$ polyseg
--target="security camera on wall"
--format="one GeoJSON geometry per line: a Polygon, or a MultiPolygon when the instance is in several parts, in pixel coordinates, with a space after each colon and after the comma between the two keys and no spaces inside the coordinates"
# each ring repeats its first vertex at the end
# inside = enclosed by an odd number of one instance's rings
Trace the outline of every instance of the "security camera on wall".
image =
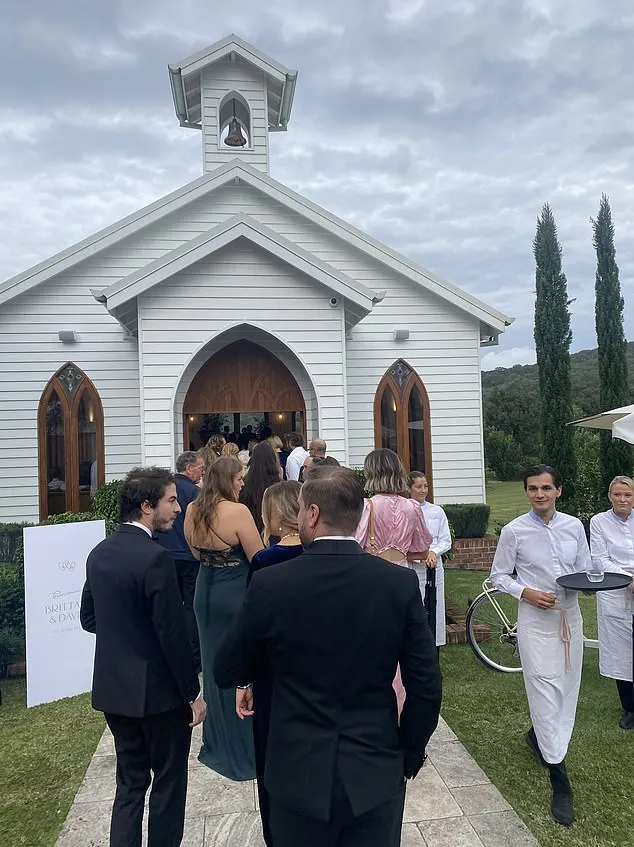
{"type": "Polygon", "coordinates": [[[340,298],[334,296],[330,298],[329,303],[330,307],[333,308],[337,308],[340,304],[340,298]]]}

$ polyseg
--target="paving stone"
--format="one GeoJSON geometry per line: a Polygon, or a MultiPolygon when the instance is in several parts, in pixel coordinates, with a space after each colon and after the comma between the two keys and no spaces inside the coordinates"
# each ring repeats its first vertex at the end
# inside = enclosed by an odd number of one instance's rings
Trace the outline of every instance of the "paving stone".
{"type": "Polygon", "coordinates": [[[106,728],[99,742],[94,755],[96,756],[109,755],[115,755],[114,739],[109,729],[106,728]]]}
{"type": "Polygon", "coordinates": [[[419,828],[413,823],[406,823],[402,828],[402,833],[400,847],[426,847],[425,841],[419,828]]]}
{"type": "Polygon", "coordinates": [[[404,818],[404,823],[462,815],[462,810],[433,766],[428,761],[414,780],[408,781],[407,785],[404,818]]]}
{"type": "Polygon", "coordinates": [[[116,771],[116,754],[109,754],[99,755],[95,755],[91,761],[84,777],[88,779],[102,780],[106,782],[111,780],[116,771]]]}
{"type": "Polygon", "coordinates": [[[259,815],[253,811],[248,813],[229,814],[207,817],[205,821],[205,830],[204,847],[265,847],[262,835],[259,815]]]}
{"type": "Polygon", "coordinates": [[[510,811],[478,815],[474,815],[469,819],[485,847],[539,847],[539,844],[513,810],[510,811]]]}
{"type": "Polygon", "coordinates": [[[511,806],[506,801],[496,787],[490,784],[472,786],[451,788],[451,792],[466,816],[495,812],[511,810],[511,806]]]}
{"type": "Polygon", "coordinates": [[[75,802],[80,804],[91,803],[99,801],[110,801],[111,804],[114,799],[116,787],[115,776],[114,771],[106,776],[95,778],[86,777],[83,781],[75,798],[75,802]]]}
{"type": "Polygon", "coordinates": [[[446,784],[451,788],[490,783],[487,776],[476,763],[460,742],[449,742],[429,751],[429,758],[446,784]]]}
{"type": "Polygon", "coordinates": [[[110,823],[112,804],[111,800],[88,803],[75,803],[71,808],[56,844],[56,847],[108,847],[110,823]]]}
{"type": "MultiPolygon", "coordinates": [[[[483,847],[483,844],[467,818],[452,818],[441,820],[432,820],[419,823],[419,827],[424,837],[427,847],[483,847]]],[[[509,844],[508,847],[516,847],[509,844]]]]}
{"type": "Polygon", "coordinates": [[[456,735],[447,724],[441,716],[440,716],[437,728],[433,734],[431,739],[435,742],[457,741],[458,740],[456,735]]]}
{"type": "Polygon", "coordinates": [[[203,817],[233,813],[255,811],[255,805],[252,781],[240,782],[234,782],[203,766],[201,769],[190,770],[187,797],[186,816],[203,817]]]}

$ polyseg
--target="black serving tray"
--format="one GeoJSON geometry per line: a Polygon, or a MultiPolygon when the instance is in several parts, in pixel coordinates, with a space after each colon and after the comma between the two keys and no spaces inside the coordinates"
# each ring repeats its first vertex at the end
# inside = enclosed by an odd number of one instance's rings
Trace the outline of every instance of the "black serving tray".
{"type": "Polygon", "coordinates": [[[610,572],[604,572],[604,579],[600,582],[593,582],[588,579],[585,571],[572,574],[565,575],[556,579],[557,584],[569,590],[588,592],[594,592],[614,590],[624,588],[632,584],[632,577],[622,574],[610,572]]]}

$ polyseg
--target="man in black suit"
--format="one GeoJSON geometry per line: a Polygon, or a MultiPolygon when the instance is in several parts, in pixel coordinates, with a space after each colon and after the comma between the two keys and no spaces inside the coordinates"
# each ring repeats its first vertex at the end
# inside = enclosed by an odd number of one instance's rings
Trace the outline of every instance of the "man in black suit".
{"type": "Polygon", "coordinates": [[[180,511],[174,479],[169,471],[159,468],[136,468],[128,474],[120,493],[120,529],[100,543],[88,556],[81,606],[81,622],[84,629],[97,634],[92,695],[93,708],[103,712],[114,737],[117,758],[116,789],[110,832],[110,847],[140,847],[145,796],[153,773],[152,789],[149,802],[148,847],[179,847],[183,836],[188,760],[192,727],[203,721],[206,710],[195,669],[172,558],[151,538],[154,532],[168,532],[180,511]]]}
{"type": "MultiPolygon", "coordinates": [[[[406,779],[415,777],[422,765],[426,745],[437,724],[441,700],[441,679],[435,646],[424,611],[415,572],[362,552],[353,535],[363,510],[363,491],[356,472],[333,466],[326,474],[311,474],[300,495],[299,530],[306,552],[298,558],[255,573],[243,603],[217,654],[213,671],[220,687],[243,686],[257,678],[266,664],[273,683],[272,708],[264,781],[271,799],[270,822],[275,847],[389,847],[399,844],[406,779]],[[399,723],[393,680],[399,663],[407,696],[399,723]]],[[[237,706],[240,715],[249,714],[252,701],[248,688],[239,691],[237,706]]]]}

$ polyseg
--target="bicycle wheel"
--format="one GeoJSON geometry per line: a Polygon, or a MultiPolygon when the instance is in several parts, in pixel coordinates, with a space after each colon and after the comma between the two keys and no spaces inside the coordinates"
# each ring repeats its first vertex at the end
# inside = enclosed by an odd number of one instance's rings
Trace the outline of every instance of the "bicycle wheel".
{"type": "Polygon", "coordinates": [[[522,668],[517,643],[516,629],[518,610],[518,600],[507,594],[494,589],[487,593],[483,592],[475,599],[468,610],[466,618],[466,633],[468,642],[479,660],[489,668],[504,672],[521,672],[522,668]],[[494,602],[499,606],[509,623],[503,619],[494,602]]]}

